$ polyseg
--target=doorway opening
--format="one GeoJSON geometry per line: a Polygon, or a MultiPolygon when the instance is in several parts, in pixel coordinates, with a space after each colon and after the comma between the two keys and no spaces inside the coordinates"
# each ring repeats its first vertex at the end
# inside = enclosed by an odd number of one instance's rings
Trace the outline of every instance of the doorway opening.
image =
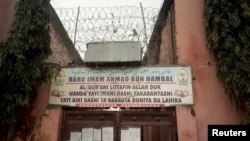
{"type": "Polygon", "coordinates": [[[106,111],[90,109],[81,109],[76,110],[64,110],[64,114],[62,127],[61,140],[64,141],[177,141],[177,133],[175,112],[174,108],[166,108],[162,110],[156,109],[134,109],[118,111],[106,111]]]}

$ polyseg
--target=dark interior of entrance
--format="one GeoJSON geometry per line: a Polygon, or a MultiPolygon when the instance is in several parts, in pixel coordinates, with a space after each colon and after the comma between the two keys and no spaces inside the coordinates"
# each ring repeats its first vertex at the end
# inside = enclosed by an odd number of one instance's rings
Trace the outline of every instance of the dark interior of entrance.
{"type": "Polygon", "coordinates": [[[127,110],[123,109],[120,111],[104,111],[101,109],[97,110],[85,109],[76,109],[72,110],[72,109],[65,109],[64,112],[62,129],[61,136],[61,141],[177,141],[176,122],[175,112],[174,108],[154,109],[131,109],[127,110]]]}

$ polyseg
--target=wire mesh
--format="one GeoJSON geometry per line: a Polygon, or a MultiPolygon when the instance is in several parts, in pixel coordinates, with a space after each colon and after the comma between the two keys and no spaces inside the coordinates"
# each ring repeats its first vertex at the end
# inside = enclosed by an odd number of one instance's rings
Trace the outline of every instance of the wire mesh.
{"type": "Polygon", "coordinates": [[[145,52],[157,18],[159,13],[159,9],[155,8],[146,8],[134,6],[120,6],[116,7],[89,7],[67,8],[54,8],[63,24],[69,36],[73,42],[76,48],[79,52],[83,60],[86,50],[86,44],[90,42],[111,41],[140,41],[142,50],[144,55],[145,52]]]}

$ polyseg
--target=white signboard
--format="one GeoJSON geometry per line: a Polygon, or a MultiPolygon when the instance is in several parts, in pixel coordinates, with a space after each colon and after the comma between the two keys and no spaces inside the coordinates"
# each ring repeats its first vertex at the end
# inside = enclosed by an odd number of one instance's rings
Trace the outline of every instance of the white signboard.
{"type": "Polygon", "coordinates": [[[102,141],[113,141],[113,133],[114,135],[113,131],[113,127],[103,127],[102,130],[102,141]]]}
{"type": "Polygon", "coordinates": [[[129,141],[130,140],[129,129],[130,128],[122,128],[121,131],[121,141],[129,141]]]}
{"type": "MultiPolygon", "coordinates": [[[[113,141],[113,134],[114,136],[113,129],[114,131],[113,127],[107,127],[97,128],[93,128],[87,127],[89,128],[82,128],[82,132],[83,133],[79,134],[83,136],[80,136],[81,140],[82,141],[113,141]]],[[[71,133],[71,140],[73,135],[71,133]]],[[[77,137],[76,139],[78,139],[77,137]]]]}
{"type": "Polygon", "coordinates": [[[71,132],[70,135],[70,141],[81,141],[81,132],[71,132]]]}
{"type": "Polygon", "coordinates": [[[82,128],[82,141],[92,141],[93,139],[93,128],[82,128]]]}
{"type": "Polygon", "coordinates": [[[121,141],[141,141],[141,129],[138,127],[129,127],[127,128],[122,128],[121,131],[121,141]]]}
{"type": "Polygon", "coordinates": [[[140,67],[118,68],[91,68],[83,67],[81,68],[63,68],[59,74],[52,80],[49,103],[56,105],[82,107],[162,107],[178,105],[184,105],[193,104],[193,93],[192,84],[191,67],[140,67]]]}

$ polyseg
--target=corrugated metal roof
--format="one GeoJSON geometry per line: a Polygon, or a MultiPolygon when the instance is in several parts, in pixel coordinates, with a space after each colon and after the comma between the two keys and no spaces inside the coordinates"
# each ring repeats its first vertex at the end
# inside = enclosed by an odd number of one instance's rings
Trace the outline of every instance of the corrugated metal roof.
{"type": "Polygon", "coordinates": [[[142,59],[141,47],[140,42],[122,41],[120,42],[98,42],[88,43],[87,46],[87,50],[85,54],[84,62],[88,63],[109,62],[140,62],[142,59]]]}

